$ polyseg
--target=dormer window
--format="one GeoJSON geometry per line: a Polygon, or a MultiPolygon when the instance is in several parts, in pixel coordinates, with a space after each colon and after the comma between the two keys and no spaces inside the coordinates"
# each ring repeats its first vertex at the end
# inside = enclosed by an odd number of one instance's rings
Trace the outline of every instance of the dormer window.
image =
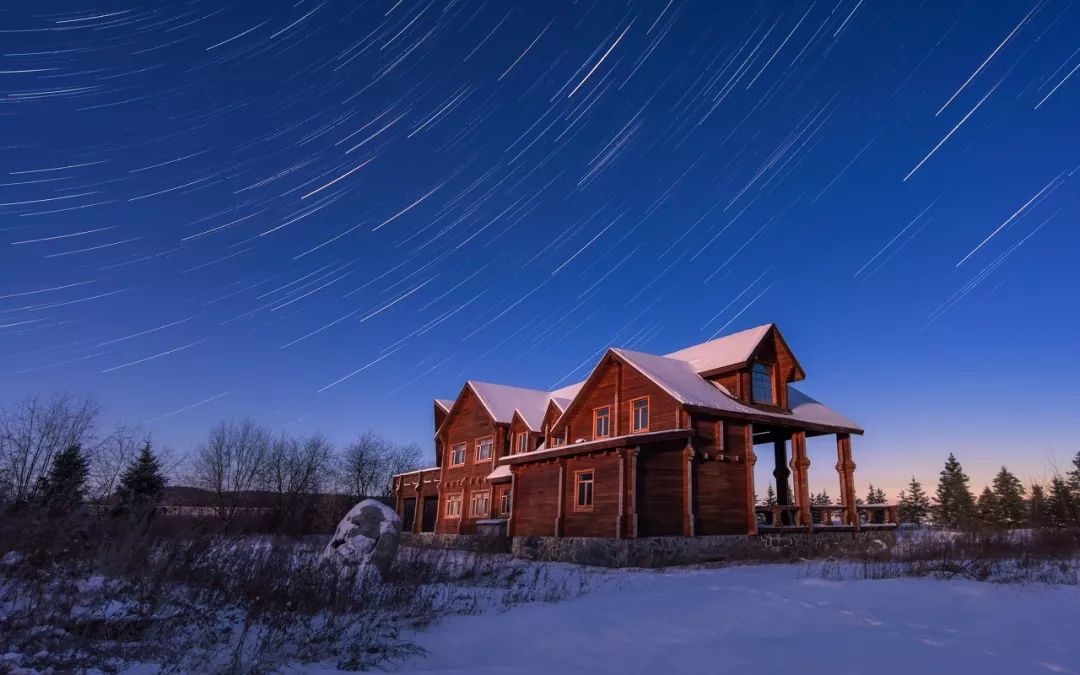
{"type": "Polygon", "coordinates": [[[594,410],[594,438],[601,438],[610,436],[610,408],[606,406],[594,410]]]}
{"type": "Polygon", "coordinates": [[[517,453],[523,453],[528,451],[528,442],[529,434],[526,432],[519,432],[517,435],[517,453]]]}
{"type": "Polygon", "coordinates": [[[752,394],[752,401],[755,403],[775,404],[773,376],[773,368],[771,364],[758,362],[753,365],[751,374],[752,394]]]}

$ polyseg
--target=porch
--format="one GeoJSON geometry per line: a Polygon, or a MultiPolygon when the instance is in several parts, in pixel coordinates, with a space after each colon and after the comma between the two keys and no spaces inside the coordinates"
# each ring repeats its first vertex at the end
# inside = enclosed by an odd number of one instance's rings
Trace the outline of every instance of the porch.
{"type": "Polygon", "coordinates": [[[896,528],[898,524],[896,506],[892,504],[858,504],[854,484],[854,471],[856,467],[852,457],[851,434],[842,432],[833,434],[825,431],[801,430],[755,423],[752,432],[753,445],[771,445],[774,464],[773,476],[775,480],[776,505],[754,505],[754,511],[757,530],[762,533],[879,530],[896,528]],[[835,434],[837,457],[835,468],[839,479],[840,497],[838,504],[812,504],[809,486],[809,459],[806,446],[807,437],[835,434]]]}

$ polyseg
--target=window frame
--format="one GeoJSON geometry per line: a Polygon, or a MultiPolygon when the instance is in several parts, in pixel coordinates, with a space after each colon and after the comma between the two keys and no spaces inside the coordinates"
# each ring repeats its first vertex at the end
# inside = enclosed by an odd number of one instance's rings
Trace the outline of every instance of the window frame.
{"type": "Polygon", "coordinates": [[[494,456],[494,436],[488,436],[486,437],[479,438],[474,441],[474,460],[476,463],[488,461],[491,461],[494,456]],[[489,457],[480,457],[481,448],[485,443],[490,445],[489,457]]]}
{"type": "Polygon", "coordinates": [[[612,437],[611,432],[611,405],[605,405],[593,409],[593,439],[606,438],[612,437]],[[604,415],[605,419],[606,433],[601,435],[597,433],[597,425],[600,418],[599,411],[605,411],[604,415]]]}
{"type": "Polygon", "coordinates": [[[529,431],[524,431],[522,432],[517,432],[515,442],[515,448],[514,453],[517,454],[528,452],[528,445],[529,431]]]}
{"type": "Polygon", "coordinates": [[[752,403],[756,404],[769,405],[774,406],[778,405],[778,395],[776,384],[776,374],[775,364],[764,361],[755,361],[752,365],[750,371],[750,398],[752,403]],[[755,376],[756,372],[759,367],[764,368],[767,372],[769,379],[769,400],[763,400],[757,398],[757,388],[755,385],[755,376]]]}
{"type": "Polygon", "coordinates": [[[447,494],[443,510],[445,519],[460,519],[462,516],[464,499],[463,501],[464,493],[462,492],[447,494]],[[457,513],[451,513],[450,507],[452,503],[457,503],[457,513]]]}
{"type": "Polygon", "coordinates": [[[575,470],[574,475],[574,502],[573,511],[578,512],[590,512],[594,510],[596,477],[594,468],[575,470]],[[588,486],[587,494],[589,502],[585,505],[581,504],[581,486],[586,483],[588,486]],[[581,474],[589,474],[589,479],[586,481],[581,480],[581,474]]]}
{"type": "Polygon", "coordinates": [[[629,413],[631,433],[644,432],[650,431],[651,415],[651,404],[649,396],[643,396],[629,400],[629,413]],[[635,405],[642,400],[645,404],[644,408],[645,414],[645,425],[641,427],[636,426],[637,419],[636,414],[635,405]]]}
{"type": "Polygon", "coordinates": [[[470,491],[470,504],[469,517],[473,519],[490,517],[491,503],[491,488],[486,489],[470,491]],[[484,508],[481,513],[477,513],[475,506],[476,506],[478,495],[483,497],[484,508]]]}
{"type": "Polygon", "coordinates": [[[508,486],[504,486],[498,490],[498,516],[509,516],[512,511],[512,487],[508,486]],[[504,504],[506,508],[503,508],[504,504]]]}
{"type": "Polygon", "coordinates": [[[450,461],[449,466],[452,467],[464,466],[466,462],[468,443],[467,441],[465,442],[460,442],[451,444],[450,451],[450,461]],[[457,447],[461,447],[461,462],[454,462],[454,457],[457,447]]]}

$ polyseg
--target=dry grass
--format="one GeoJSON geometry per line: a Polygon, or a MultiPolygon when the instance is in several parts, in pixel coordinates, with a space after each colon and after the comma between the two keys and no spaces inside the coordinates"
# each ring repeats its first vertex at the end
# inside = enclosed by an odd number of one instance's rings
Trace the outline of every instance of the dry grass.
{"type": "Polygon", "coordinates": [[[931,577],[941,579],[964,579],[1000,583],[1044,583],[1080,585],[1080,531],[1073,529],[1048,529],[1012,530],[988,529],[959,532],[925,530],[909,532],[898,538],[895,546],[866,547],[850,551],[847,555],[808,563],[811,575],[835,580],[896,578],[903,577],[931,577]]]}
{"type": "Polygon", "coordinates": [[[116,670],[126,663],[155,663],[172,672],[265,672],[287,663],[318,662],[349,670],[380,667],[416,653],[409,632],[450,616],[534,601],[555,601],[585,592],[591,575],[556,566],[528,565],[501,555],[430,549],[401,549],[387,579],[319,560],[324,541],[228,535],[199,529],[173,533],[159,523],[131,518],[96,520],[80,516],[60,522],[25,513],[0,525],[0,653],[45,654],[32,668],[116,670]]]}

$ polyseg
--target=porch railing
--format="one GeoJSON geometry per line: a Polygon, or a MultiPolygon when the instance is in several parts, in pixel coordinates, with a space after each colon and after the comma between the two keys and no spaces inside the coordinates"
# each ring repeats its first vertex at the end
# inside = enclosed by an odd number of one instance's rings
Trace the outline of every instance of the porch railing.
{"type": "MultiPolygon", "coordinates": [[[[804,528],[808,525],[804,521],[801,509],[795,505],[755,506],[755,511],[759,527],[770,528],[804,528]]],[[[897,526],[896,506],[889,504],[856,505],[860,526],[887,528],[897,526]]],[[[844,505],[810,505],[811,526],[815,529],[846,528],[850,527],[844,520],[844,505]]]]}

